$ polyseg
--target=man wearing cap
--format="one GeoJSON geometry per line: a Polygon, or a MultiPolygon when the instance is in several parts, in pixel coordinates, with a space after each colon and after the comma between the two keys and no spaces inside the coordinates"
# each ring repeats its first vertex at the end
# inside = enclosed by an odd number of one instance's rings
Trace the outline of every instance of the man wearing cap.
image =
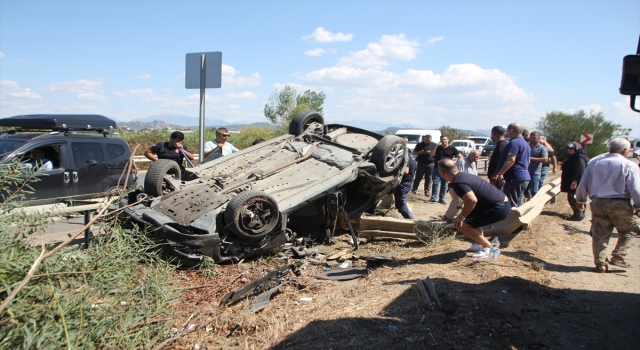
{"type": "Polygon", "coordinates": [[[609,264],[627,268],[631,266],[624,260],[632,244],[633,233],[640,233],[638,227],[634,223],[634,215],[640,218],[640,171],[636,164],[627,159],[631,146],[628,140],[621,138],[615,138],[609,144],[609,154],[594,160],[589,163],[576,190],[576,205],[579,210],[584,211],[587,199],[591,199],[590,207],[592,215],[592,223],[590,231],[592,239],[592,248],[597,272],[607,272],[609,264]],[[614,227],[616,228],[618,237],[617,243],[611,254],[611,259],[607,258],[606,250],[614,227]]]}

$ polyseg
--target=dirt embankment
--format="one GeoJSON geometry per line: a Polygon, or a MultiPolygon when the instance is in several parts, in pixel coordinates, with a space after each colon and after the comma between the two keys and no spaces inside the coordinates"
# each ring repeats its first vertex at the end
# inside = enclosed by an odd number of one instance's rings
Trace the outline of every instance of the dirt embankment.
{"type": "MultiPolygon", "coordinates": [[[[263,272],[284,265],[284,261],[268,258],[235,266],[217,266],[214,271],[218,275],[205,280],[200,272],[182,272],[175,280],[185,287],[213,283],[217,286],[187,291],[176,309],[183,322],[193,315],[189,322],[197,325],[197,329],[172,345],[179,349],[193,349],[196,344],[202,349],[237,348],[262,349],[368,349],[375,348],[398,349],[501,349],[561,349],[594,348],[637,349],[640,342],[640,261],[637,238],[627,260],[633,267],[629,269],[613,267],[605,274],[594,273],[588,219],[578,223],[564,220],[570,215],[565,195],[561,194],[555,203],[549,204],[529,229],[501,237],[502,253],[498,264],[474,259],[464,250],[471,244],[460,237],[442,246],[430,248],[419,242],[390,239],[364,239],[357,254],[393,257],[394,262],[371,270],[367,277],[345,282],[318,280],[312,276],[323,268],[312,265],[301,271],[304,275],[279,290],[268,308],[250,317],[240,316],[240,312],[247,304],[247,300],[231,307],[218,307],[218,302],[227,291],[240,287],[263,272]],[[429,276],[434,283],[443,307],[422,304],[414,283],[416,279],[429,276]]],[[[428,204],[425,196],[412,196],[413,212],[419,219],[432,220],[441,216],[447,208],[439,204],[428,204]]],[[[349,248],[346,236],[339,236],[333,245],[324,248],[330,253],[349,248]]]]}

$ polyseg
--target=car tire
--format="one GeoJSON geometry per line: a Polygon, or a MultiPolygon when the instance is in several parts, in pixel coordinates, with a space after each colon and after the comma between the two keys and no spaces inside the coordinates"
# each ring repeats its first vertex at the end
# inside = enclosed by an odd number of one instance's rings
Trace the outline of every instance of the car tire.
{"type": "Polygon", "coordinates": [[[318,112],[311,110],[304,110],[298,113],[297,113],[295,117],[291,120],[289,128],[289,133],[298,136],[304,133],[312,122],[315,122],[324,125],[324,119],[322,115],[318,112]]]}
{"type": "Polygon", "coordinates": [[[387,135],[380,140],[373,149],[371,159],[381,175],[384,176],[395,173],[400,169],[401,170],[405,167],[407,154],[406,145],[405,141],[400,137],[393,135],[387,135]]]}
{"type": "Polygon", "coordinates": [[[273,197],[266,193],[261,191],[250,190],[241,193],[232,198],[225,209],[224,216],[227,227],[235,234],[240,237],[248,239],[256,239],[261,238],[268,234],[277,226],[279,219],[279,212],[277,202],[273,197]]]}
{"type": "Polygon", "coordinates": [[[144,192],[148,195],[156,197],[161,196],[166,193],[165,175],[169,175],[177,180],[181,180],[181,171],[179,166],[175,161],[166,159],[161,159],[154,162],[149,169],[146,174],[144,182],[144,192]]]}

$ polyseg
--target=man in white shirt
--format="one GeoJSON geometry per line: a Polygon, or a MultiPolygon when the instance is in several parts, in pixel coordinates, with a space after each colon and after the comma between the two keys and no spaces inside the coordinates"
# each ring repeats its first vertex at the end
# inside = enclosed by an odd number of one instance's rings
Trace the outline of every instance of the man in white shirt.
{"type": "MultiPolygon", "coordinates": [[[[477,150],[472,150],[466,158],[460,158],[455,162],[459,172],[466,173],[478,176],[477,165],[477,161],[480,156],[480,152],[477,150]]],[[[461,208],[462,200],[456,193],[452,188],[449,188],[449,192],[452,198],[447,211],[444,216],[445,221],[452,223],[458,212],[461,208]]]]}
{"type": "Polygon", "coordinates": [[[36,148],[31,151],[29,156],[31,160],[27,162],[21,163],[21,167],[28,168],[34,171],[47,171],[53,169],[53,165],[51,161],[44,157],[45,155],[44,151],[40,148],[36,148]]]}
{"type": "Polygon", "coordinates": [[[215,152],[219,153],[224,156],[240,151],[227,141],[229,137],[230,133],[227,128],[221,127],[216,130],[216,139],[213,141],[209,141],[205,142],[204,147],[204,160],[210,155],[215,152]]]}
{"type": "Polygon", "coordinates": [[[609,144],[609,154],[593,160],[588,164],[576,191],[576,201],[578,210],[584,210],[588,197],[592,200],[590,207],[592,215],[592,224],[590,232],[592,237],[592,248],[597,272],[607,272],[609,264],[628,268],[630,266],[624,259],[632,245],[632,239],[633,232],[640,233],[638,228],[634,223],[634,215],[640,218],[640,171],[635,163],[627,159],[631,146],[628,140],[621,138],[615,138],[609,144]],[[617,244],[611,254],[611,259],[607,258],[606,249],[614,227],[616,228],[618,236],[617,244]]]}

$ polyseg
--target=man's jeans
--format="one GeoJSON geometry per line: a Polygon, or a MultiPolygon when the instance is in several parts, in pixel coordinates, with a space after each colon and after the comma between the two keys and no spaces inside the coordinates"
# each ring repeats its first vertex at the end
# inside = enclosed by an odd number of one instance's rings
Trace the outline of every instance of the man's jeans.
{"type": "Polygon", "coordinates": [[[440,177],[438,170],[432,172],[432,182],[433,180],[432,189],[432,195],[430,201],[441,201],[441,202],[445,201],[445,197],[447,192],[448,182],[440,177]],[[439,198],[437,197],[439,193],[439,198]]]}
{"type": "Polygon", "coordinates": [[[531,180],[528,185],[526,191],[525,189],[525,194],[529,196],[535,196],[537,193],[539,189],[540,177],[540,175],[536,174],[532,174],[531,176],[531,180]]]}
{"type": "Polygon", "coordinates": [[[434,169],[434,165],[430,163],[430,165],[418,163],[417,165],[415,177],[414,179],[412,191],[417,191],[419,187],[420,181],[424,178],[425,183],[424,184],[424,190],[425,194],[431,192],[432,180],[432,173],[434,169]]]}
{"type": "Polygon", "coordinates": [[[407,205],[407,201],[408,195],[411,189],[411,184],[402,183],[394,188],[394,194],[395,206],[397,210],[404,218],[409,219],[413,219],[414,217],[407,205]]]}
{"type": "Polygon", "coordinates": [[[543,187],[544,183],[545,180],[550,170],[550,167],[548,166],[543,166],[541,172],[538,188],[538,189],[543,187]]]}
{"type": "Polygon", "coordinates": [[[511,203],[512,207],[517,207],[523,204],[523,195],[528,185],[529,181],[516,181],[514,182],[509,182],[505,183],[503,190],[505,194],[509,199],[511,203]]]}

